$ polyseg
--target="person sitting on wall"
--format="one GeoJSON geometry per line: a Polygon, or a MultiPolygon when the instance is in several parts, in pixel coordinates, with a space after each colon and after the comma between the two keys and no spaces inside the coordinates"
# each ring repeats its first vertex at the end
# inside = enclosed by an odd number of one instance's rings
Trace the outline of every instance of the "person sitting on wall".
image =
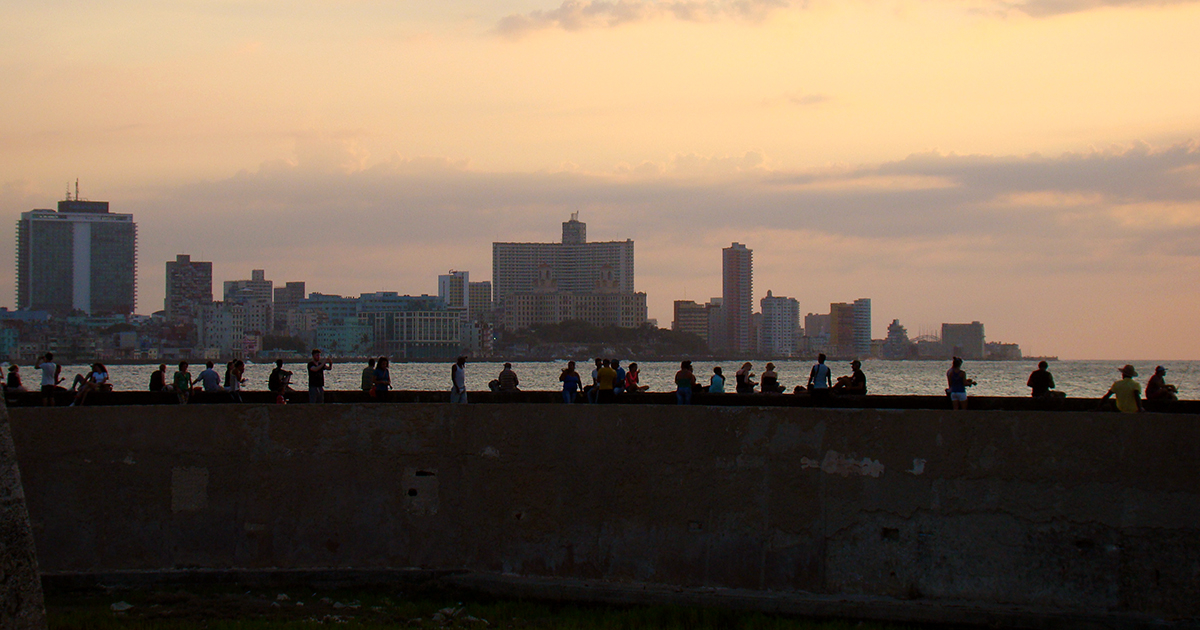
{"type": "Polygon", "coordinates": [[[1102,398],[1102,402],[1116,396],[1116,408],[1123,413],[1137,413],[1143,411],[1141,396],[1141,387],[1134,379],[1137,375],[1135,368],[1130,363],[1119,369],[1122,378],[1114,383],[1102,398]]]}
{"type": "Polygon", "coordinates": [[[510,393],[519,392],[519,379],[512,367],[512,363],[506,362],[503,369],[497,377],[498,385],[497,391],[504,393],[510,393]]]}
{"type": "Polygon", "coordinates": [[[861,362],[855,358],[850,364],[852,371],[851,375],[839,376],[833,387],[834,392],[847,395],[866,395],[867,389],[865,373],[861,369],[861,362]]]}
{"type": "Polygon", "coordinates": [[[775,365],[769,362],[761,376],[760,391],[764,394],[775,394],[782,393],[784,389],[778,382],[778,377],[775,371],[775,365]]]}
{"type": "Polygon", "coordinates": [[[1055,385],[1052,374],[1048,370],[1048,363],[1045,361],[1040,361],[1035,371],[1031,373],[1027,381],[1027,386],[1031,388],[1031,395],[1035,398],[1050,397],[1055,385]]]}
{"type": "Polygon", "coordinates": [[[1175,385],[1166,383],[1165,380],[1166,368],[1160,365],[1155,368],[1155,371],[1148,381],[1145,387],[1145,394],[1146,400],[1177,400],[1177,389],[1175,385]]]}

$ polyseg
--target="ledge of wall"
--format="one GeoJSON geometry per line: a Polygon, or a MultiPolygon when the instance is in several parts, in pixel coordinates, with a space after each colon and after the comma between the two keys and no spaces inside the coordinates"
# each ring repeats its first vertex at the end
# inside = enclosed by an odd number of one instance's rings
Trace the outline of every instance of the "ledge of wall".
{"type": "Polygon", "coordinates": [[[1140,614],[1172,619],[1200,616],[1200,423],[1193,415],[1015,411],[966,411],[636,405],[416,404],[216,405],[17,409],[10,412],[33,524],[46,572],[79,572],[178,569],[424,568],[541,577],[953,602],[984,606],[1023,605],[1102,614],[1140,614]]]}

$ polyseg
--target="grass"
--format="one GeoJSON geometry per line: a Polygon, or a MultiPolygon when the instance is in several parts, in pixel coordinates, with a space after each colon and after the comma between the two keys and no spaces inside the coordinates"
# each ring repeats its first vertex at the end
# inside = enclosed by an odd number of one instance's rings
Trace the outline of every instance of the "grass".
{"type": "Polygon", "coordinates": [[[374,591],[314,592],[310,590],[244,590],[191,588],[184,590],[122,591],[106,594],[61,594],[46,596],[49,630],[298,630],[327,627],[372,630],[403,628],[417,629],[612,630],[669,629],[676,630],[899,630],[902,626],[851,621],[815,621],[780,615],[678,606],[615,606],[549,603],[523,600],[487,599],[473,596],[469,599],[374,591]],[[123,602],[132,607],[117,612],[112,607],[123,602]]]}

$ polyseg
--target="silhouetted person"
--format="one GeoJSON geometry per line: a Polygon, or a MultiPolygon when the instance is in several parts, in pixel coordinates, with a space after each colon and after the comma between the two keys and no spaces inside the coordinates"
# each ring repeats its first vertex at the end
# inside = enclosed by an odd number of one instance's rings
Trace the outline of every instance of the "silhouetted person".
{"type": "Polygon", "coordinates": [[[374,374],[376,363],[376,358],[369,358],[366,367],[363,369],[362,374],[361,390],[364,392],[368,392],[373,388],[374,382],[374,374]]]}
{"type": "Polygon", "coordinates": [[[866,377],[861,368],[861,362],[855,358],[850,364],[852,374],[839,377],[833,388],[838,394],[857,395],[865,395],[867,391],[866,377]]]}
{"type": "Polygon", "coordinates": [[[389,396],[388,392],[392,387],[389,370],[389,362],[387,357],[380,357],[376,363],[373,375],[373,389],[371,390],[378,402],[384,402],[388,400],[389,396]]]}
{"type": "Polygon", "coordinates": [[[1160,365],[1156,367],[1155,372],[1148,381],[1145,388],[1145,394],[1146,400],[1177,400],[1177,390],[1176,386],[1165,382],[1166,368],[1160,365]]]}
{"type": "Polygon", "coordinates": [[[952,402],[952,408],[955,410],[965,410],[967,407],[967,398],[966,388],[975,385],[975,382],[967,377],[966,372],[962,369],[963,359],[955,356],[952,360],[952,366],[946,373],[948,385],[947,391],[952,402]]]}
{"type": "Polygon", "coordinates": [[[47,352],[44,356],[42,362],[36,367],[42,372],[41,383],[41,389],[43,406],[55,406],[55,394],[59,384],[64,380],[61,377],[61,365],[54,362],[52,353],[47,352]]]}
{"type": "Polygon", "coordinates": [[[597,395],[596,402],[599,404],[608,404],[613,402],[615,384],[617,373],[615,369],[613,369],[609,360],[605,359],[597,371],[597,395]]]}
{"type": "Polygon", "coordinates": [[[692,400],[693,391],[696,387],[697,382],[693,371],[691,361],[686,360],[681,362],[680,370],[676,374],[674,379],[677,389],[676,393],[677,397],[677,404],[682,405],[690,405],[692,400]]]}
{"type": "Polygon", "coordinates": [[[752,371],[752,364],[749,362],[745,362],[740,369],[735,372],[735,391],[739,394],[750,394],[754,393],[757,382],[753,381],[754,374],[752,371]]]}
{"type": "Polygon", "coordinates": [[[775,364],[768,362],[766,368],[761,377],[760,392],[766,394],[777,394],[785,390],[778,382],[778,376],[775,370],[775,364]]]}
{"type": "Polygon", "coordinates": [[[498,382],[498,391],[504,393],[511,393],[519,391],[519,379],[517,375],[512,369],[511,363],[506,362],[503,369],[499,374],[497,378],[498,382]]]}
{"type": "Polygon", "coordinates": [[[320,349],[314,349],[311,354],[312,359],[307,365],[309,377],[309,403],[324,403],[324,372],[331,370],[332,366],[331,360],[322,361],[320,349]]]}
{"type": "Polygon", "coordinates": [[[452,385],[450,400],[451,403],[467,403],[467,393],[465,381],[465,365],[467,360],[467,356],[459,356],[456,361],[451,367],[452,385]]]}
{"type": "Polygon", "coordinates": [[[275,402],[278,403],[281,397],[286,401],[286,393],[290,388],[290,380],[293,373],[283,368],[284,362],[282,359],[276,359],[276,366],[269,375],[268,380],[268,388],[275,397],[275,402]]]}
{"type": "Polygon", "coordinates": [[[1027,386],[1031,388],[1031,394],[1033,398],[1050,397],[1050,390],[1056,388],[1052,374],[1048,371],[1048,363],[1045,361],[1040,361],[1036,370],[1031,373],[1027,381],[1027,386]]]}
{"type": "Polygon", "coordinates": [[[166,374],[167,368],[165,364],[160,364],[155,372],[152,373],[149,384],[149,391],[154,392],[161,392],[165,391],[167,387],[166,378],[166,374]]]}
{"type": "Polygon", "coordinates": [[[832,382],[831,371],[829,367],[825,365],[826,357],[824,353],[818,354],[817,363],[813,365],[807,383],[807,387],[811,395],[816,399],[823,399],[828,397],[832,382]]]}

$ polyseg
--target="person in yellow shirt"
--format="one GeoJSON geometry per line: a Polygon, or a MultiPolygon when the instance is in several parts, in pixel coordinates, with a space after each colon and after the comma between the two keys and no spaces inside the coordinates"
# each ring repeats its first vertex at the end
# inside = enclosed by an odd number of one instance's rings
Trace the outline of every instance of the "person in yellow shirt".
{"type": "Polygon", "coordinates": [[[1141,387],[1134,379],[1137,375],[1136,371],[1132,365],[1127,364],[1120,369],[1123,378],[1115,382],[1101,400],[1106,400],[1114,396],[1116,397],[1116,405],[1119,411],[1129,413],[1139,412],[1143,410],[1141,399],[1141,387]]]}
{"type": "Polygon", "coordinates": [[[611,367],[610,361],[606,359],[602,363],[601,367],[597,371],[597,379],[598,395],[597,402],[601,404],[609,404],[613,402],[615,382],[617,375],[616,370],[611,367]]]}

